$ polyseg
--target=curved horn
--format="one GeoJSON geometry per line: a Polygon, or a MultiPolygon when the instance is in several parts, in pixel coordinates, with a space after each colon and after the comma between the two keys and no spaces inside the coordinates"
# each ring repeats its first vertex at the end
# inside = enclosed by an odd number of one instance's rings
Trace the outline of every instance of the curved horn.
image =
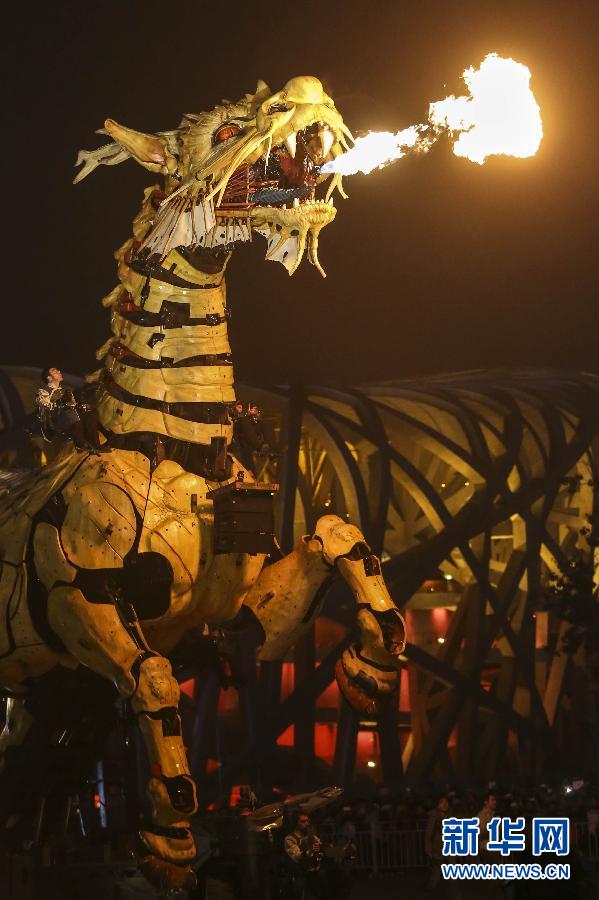
{"type": "Polygon", "coordinates": [[[166,139],[157,135],[142,133],[126,127],[108,118],[105,122],[105,131],[140,164],[151,171],[169,174],[177,170],[175,157],[168,151],[166,139]]]}

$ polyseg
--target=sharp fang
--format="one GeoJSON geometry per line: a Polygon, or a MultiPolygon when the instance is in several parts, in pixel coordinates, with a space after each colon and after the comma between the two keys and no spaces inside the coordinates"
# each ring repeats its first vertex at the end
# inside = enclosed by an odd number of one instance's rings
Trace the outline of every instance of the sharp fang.
{"type": "Polygon", "coordinates": [[[332,195],[329,199],[329,205],[334,206],[334,201],[332,195]]]}
{"type": "Polygon", "coordinates": [[[293,200],[293,207],[297,208],[298,206],[299,208],[300,204],[299,198],[295,197],[293,200]]]}
{"type": "Polygon", "coordinates": [[[322,148],[322,154],[323,158],[326,158],[335,140],[335,137],[330,129],[326,128],[319,132],[322,148]]]}
{"type": "Polygon", "coordinates": [[[292,158],[295,158],[297,141],[295,133],[291,133],[285,138],[284,142],[292,158]]]}

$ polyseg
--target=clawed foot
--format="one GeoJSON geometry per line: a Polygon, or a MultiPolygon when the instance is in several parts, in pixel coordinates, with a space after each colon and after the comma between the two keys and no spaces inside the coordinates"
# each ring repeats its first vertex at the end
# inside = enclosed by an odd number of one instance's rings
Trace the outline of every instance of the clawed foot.
{"type": "Polygon", "coordinates": [[[400,671],[400,655],[404,648],[405,636],[403,619],[397,610],[389,610],[377,614],[368,609],[362,608],[358,615],[358,624],[360,631],[360,640],[345,650],[336,665],[336,678],[342,693],[351,705],[363,714],[376,718],[382,713],[399,687],[400,671]]]}
{"type": "Polygon", "coordinates": [[[168,862],[153,855],[149,855],[141,859],[139,866],[142,873],[150,884],[159,892],[176,891],[180,890],[191,891],[196,887],[197,883],[196,875],[190,866],[181,867],[168,862]]]}
{"type": "Polygon", "coordinates": [[[186,822],[175,826],[166,826],[148,825],[139,832],[143,850],[140,854],[140,870],[153,887],[162,892],[193,889],[196,884],[196,876],[190,864],[195,859],[196,849],[192,834],[186,822]]]}

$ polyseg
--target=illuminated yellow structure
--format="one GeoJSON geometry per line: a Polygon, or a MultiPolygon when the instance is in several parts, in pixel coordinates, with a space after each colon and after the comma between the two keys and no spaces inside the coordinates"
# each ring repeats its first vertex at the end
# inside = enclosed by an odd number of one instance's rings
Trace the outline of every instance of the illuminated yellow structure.
{"type": "Polygon", "coordinates": [[[185,714],[194,717],[191,768],[206,804],[250,777],[255,785],[310,786],[316,779],[348,785],[374,761],[371,773],[390,784],[402,778],[495,778],[498,773],[545,776],[565,766],[585,773],[591,766],[596,741],[589,727],[593,703],[592,651],[585,644],[561,653],[570,625],[545,607],[546,583],[578,553],[591,565],[596,531],[599,383],[597,377],[540,371],[518,372],[496,371],[440,376],[338,390],[313,386],[298,390],[238,386],[238,397],[261,405],[263,425],[277,456],[256,457],[260,479],[280,483],[276,531],[285,550],[313,529],[319,517],[332,512],[357,522],[372,548],[382,557],[386,582],[409,624],[399,699],[377,722],[341,702],[333,684],[335,665],[354,620],[344,592],[332,586],[317,621],[315,637],[309,631],[283,663],[262,661],[258,667],[261,707],[254,708],[249,689],[223,691],[214,679],[196,678],[194,705],[186,698],[185,714]],[[249,707],[262,736],[259,746],[248,740],[241,711],[249,707]],[[305,766],[304,781],[296,782],[289,755],[305,766]],[[507,612],[504,618],[492,615],[498,596],[507,612]],[[208,771],[218,761],[217,775],[208,771]]]}
{"type": "Polygon", "coordinates": [[[184,636],[204,627],[252,634],[263,660],[279,658],[309,627],[318,610],[324,585],[337,573],[350,585],[356,612],[356,640],[346,645],[337,668],[338,683],[350,702],[373,717],[397,689],[399,657],[404,645],[403,619],[386,590],[379,562],[357,527],[333,514],[323,515],[285,558],[277,559],[272,520],[273,484],[260,482],[229,452],[232,430],[230,407],[235,399],[227,326],[225,271],[234,244],[250,240],[252,229],[267,236],[269,258],[281,261],[292,275],[305,253],[318,270],[318,233],[336,214],[329,198],[341,177],[331,178],[326,197],[318,198],[318,164],[340,152],[348,129],[316,77],[296,77],[274,95],[264,83],[236,104],[225,103],[208,114],[186,115],[177,131],[146,136],[108,120],[105,127],[115,143],[80,155],[80,179],[100,163],[113,164],[129,157],[165,177],[164,191],[148,188],[130,240],[116,253],[119,283],[104,301],[111,313],[113,335],[98,353],[106,365],[97,375],[99,416],[109,452],[94,455],[71,449],[6,493],[0,513],[1,580],[0,592],[0,683],[10,694],[6,724],[0,742],[5,778],[32,726],[30,695],[49,672],[84,666],[114,683],[137,717],[150,764],[142,838],[149,856],[143,864],[149,877],[165,889],[186,884],[195,848],[188,821],[197,808],[196,786],[190,774],[178,712],[179,688],[168,658],[184,636]]]}

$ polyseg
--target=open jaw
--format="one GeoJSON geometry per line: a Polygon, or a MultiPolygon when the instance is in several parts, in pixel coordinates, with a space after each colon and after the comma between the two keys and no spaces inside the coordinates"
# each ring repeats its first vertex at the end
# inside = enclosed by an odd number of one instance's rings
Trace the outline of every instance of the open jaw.
{"type": "Polygon", "coordinates": [[[131,158],[150,171],[165,176],[164,190],[156,186],[146,191],[144,204],[134,223],[134,255],[141,265],[161,266],[171,250],[228,249],[239,242],[251,240],[253,230],[267,237],[267,258],[281,261],[292,275],[305,254],[324,276],[318,257],[319,231],[337,215],[331,199],[335,188],[344,197],[341,172],[324,171],[325,165],[340,156],[354,139],[319,78],[307,75],[291,78],[282,89],[273,93],[266,83],[259,80],[254,93],[247,93],[237,102],[225,100],[208,112],[185,113],[177,129],[152,133],[138,132],[108,118],[99,133],[108,135],[113,141],[91,151],[80,150],[75,164],[82,167],[73,180],[78,183],[100,165],[112,166],[131,158]]]}
{"type": "Polygon", "coordinates": [[[333,182],[326,186],[327,177],[319,174],[319,166],[332,157],[330,152],[335,140],[334,132],[321,122],[316,122],[297,133],[293,132],[254,163],[241,166],[229,180],[216,211],[217,218],[234,217],[244,210],[249,216],[253,229],[264,236],[268,243],[266,258],[283,263],[291,274],[297,269],[306,249],[310,261],[325,276],[318,259],[318,237],[320,229],[334,220],[336,212],[332,195],[333,182]]]}
{"type": "MultiPolygon", "coordinates": [[[[318,259],[318,232],[335,219],[336,211],[332,195],[335,188],[345,198],[340,175],[320,175],[320,167],[347,148],[345,136],[322,121],[315,120],[296,131],[283,128],[284,138],[280,133],[267,139],[263,138],[238,166],[225,171],[213,165],[214,173],[199,186],[200,177],[189,176],[162,200],[149,231],[136,255],[165,258],[169,251],[179,246],[211,248],[219,246],[231,247],[236,243],[251,240],[253,230],[267,239],[266,259],[281,262],[292,275],[305,255],[324,277],[326,275],[318,259]]],[[[248,140],[237,123],[222,125],[219,131],[228,134],[222,145],[240,146],[237,156],[243,155],[243,143],[248,140]]],[[[213,151],[215,158],[224,151],[217,146],[213,151]]]]}

